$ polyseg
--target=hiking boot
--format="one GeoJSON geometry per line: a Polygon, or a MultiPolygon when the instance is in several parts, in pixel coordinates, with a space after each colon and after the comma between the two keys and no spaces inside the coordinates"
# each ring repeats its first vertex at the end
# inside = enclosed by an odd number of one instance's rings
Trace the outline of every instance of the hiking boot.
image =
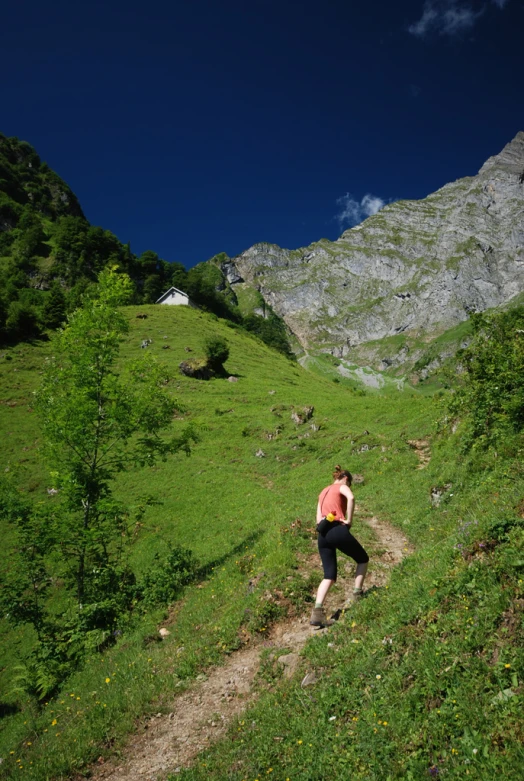
{"type": "Polygon", "coordinates": [[[321,628],[330,626],[336,623],[331,619],[327,618],[323,607],[315,607],[312,612],[310,621],[310,625],[321,628]]]}
{"type": "Polygon", "coordinates": [[[344,602],[343,610],[347,610],[354,604],[362,599],[364,595],[364,591],[362,589],[354,591],[347,599],[345,603],[344,602]]]}

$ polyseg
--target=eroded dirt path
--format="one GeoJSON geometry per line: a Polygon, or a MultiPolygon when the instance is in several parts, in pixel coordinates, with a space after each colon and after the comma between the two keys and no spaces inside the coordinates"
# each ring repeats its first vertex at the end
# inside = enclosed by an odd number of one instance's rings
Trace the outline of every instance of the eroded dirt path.
{"type": "MultiPolygon", "coordinates": [[[[206,678],[192,685],[190,689],[173,699],[171,714],[159,714],[142,725],[125,746],[121,760],[114,758],[93,769],[92,778],[108,781],[157,781],[191,763],[198,754],[219,739],[226,731],[232,720],[248,707],[258,695],[253,683],[259,667],[262,650],[268,647],[283,666],[285,676],[292,677],[298,664],[300,651],[309,638],[318,631],[309,626],[309,606],[301,616],[274,625],[268,638],[231,654],[223,666],[210,669],[206,678]]],[[[373,517],[361,520],[372,528],[378,540],[370,549],[372,564],[366,580],[366,588],[383,586],[388,579],[390,571],[412,549],[400,531],[386,522],[373,517]]],[[[352,590],[352,568],[348,565],[342,579],[346,593],[333,598],[328,602],[332,612],[343,603],[352,590]]],[[[314,539],[311,554],[304,563],[307,569],[320,570],[314,539]]]]}
{"type": "Polygon", "coordinates": [[[427,466],[431,459],[431,453],[430,444],[428,440],[422,439],[416,440],[408,440],[408,444],[414,449],[419,460],[419,465],[418,463],[417,469],[423,469],[427,466]]]}

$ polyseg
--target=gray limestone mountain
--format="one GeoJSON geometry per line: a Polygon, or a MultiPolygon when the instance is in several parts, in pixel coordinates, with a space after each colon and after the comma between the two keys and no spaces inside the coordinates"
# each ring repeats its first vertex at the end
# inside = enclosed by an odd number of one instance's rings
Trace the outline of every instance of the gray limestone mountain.
{"type": "Polygon", "coordinates": [[[363,344],[401,334],[416,335],[426,341],[467,319],[470,313],[503,305],[524,290],[524,132],[520,132],[503,150],[484,164],[477,175],[460,179],[419,201],[396,201],[346,232],[336,241],[322,239],[305,248],[290,251],[265,242],[255,245],[234,258],[225,260],[221,267],[232,289],[254,288],[284,321],[306,351],[325,352],[349,360],[363,344]]]}

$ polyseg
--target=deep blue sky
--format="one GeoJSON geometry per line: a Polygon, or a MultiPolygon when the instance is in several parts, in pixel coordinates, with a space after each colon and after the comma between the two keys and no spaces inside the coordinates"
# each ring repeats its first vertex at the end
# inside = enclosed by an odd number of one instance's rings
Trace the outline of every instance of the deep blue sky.
{"type": "Polygon", "coordinates": [[[353,214],[366,193],[383,200],[423,197],[454,178],[475,173],[487,157],[498,152],[524,125],[524,0],[403,0],[386,2],[339,0],[193,0],[186,2],[111,0],[88,2],[19,0],[2,6],[0,36],[0,132],[28,140],[75,191],[89,220],[114,232],[138,253],[151,248],[165,258],[191,265],[223,250],[232,256],[260,240],[295,248],[323,237],[336,238],[344,227],[335,217],[343,209],[353,214]]]}

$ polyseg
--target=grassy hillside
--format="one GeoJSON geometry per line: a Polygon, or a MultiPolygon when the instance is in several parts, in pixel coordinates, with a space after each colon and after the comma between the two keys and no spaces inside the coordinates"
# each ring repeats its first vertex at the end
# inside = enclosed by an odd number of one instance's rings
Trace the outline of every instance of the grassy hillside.
{"type": "MultiPolygon", "coordinates": [[[[157,499],[135,536],[131,554],[134,570],[146,572],[157,556],[165,557],[169,541],[190,547],[199,559],[200,577],[168,611],[158,610],[132,617],[112,646],[94,655],[43,708],[17,690],[15,666],[33,642],[31,632],[15,632],[2,621],[0,778],[65,778],[117,745],[139,716],[168,706],[169,699],[226,654],[259,636],[287,609],[309,610],[313,585],[298,572],[299,556],[309,551],[316,498],[336,462],[365,478],[357,488],[356,534],[369,541],[373,534],[361,524],[366,513],[376,513],[400,527],[417,549],[395,573],[388,589],[375,590],[346,621],[312,641],[304,651],[304,664],[319,671],[320,682],[305,695],[298,678],[273,684],[252,711],[233,727],[229,738],[177,777],[226,779],[417,779],[433,775],[490,779],[499,771],[515,778],[522,761],[520,721],[524,592],[522,584],[522,472],[519,464],[495,459],[487,466],[458,456],[454,438],[433,442],[431,463],[422,470],[410,441],[431,437],[439,411],[433,399],[412,389],[367,393],[307,372],[239,329],[202,312],[179,307],[127,308],[131,329],[122,351],[122,362],[139,356],[141,340],[152,339],[149,349],[173,369],[170,391],[186,406],[186,418],[198,426],[201,436],[190,457],[176,456],[157,466],[128,473],[118,482],[117,494],[136,506],[147,493],[157,499]],[[225,368],[238,382],[220,379],[204,382],[179,375],[177,365],[189,355],[200,355],[208,335],[227,337],[231,354],[225,368]],[[311,422],[296,426],[290,413],[307,405],[316,408],[311,422]],[[158,627],[166,625],[172,634],[158,643],[158,627]],[[272,598],[277,591],[290,596],[283,602],[272,598]],[[441,504],[431,504],[431,489],[441,504]]],[[[1,429],[5,434],[2,469],[17,471],[17,482],[38,502],[49,502],[47,474],[38,452],[39,432],[30,400],[50,345],[21,345],[4,352],[0,363],[1,429]]],[[[6,549],[4,563],[9,567],[11,531],[2,528],[6,549]]]]}
{"type": "Polygon", "coordinates": [[[150,249],[137,256],[111,232],[89,224],[76,197],[64,181],[43,162],[31,145],[14,137],[9,138],[0,133],[0,344],[11,344],[39,337],[62,324],[67,313],[79,306],[83,294],[95,282],[100,271],[106,267],[117,267],[132,278],[134,286],[133,302],[154,303],[171,285],[182,289],[202,308],[237,323],[242,323],[246,329],[257,334],[262,340],[286,354],[290,354],[289,335],[282,320],[266,307],[258,294],[245,292],[238,301],[219,265],[228,259],[224,252],[186,271],[182,263],[162,259],[150,249]],[[267,317],[253,314],[260,309],[267,317]]]}

